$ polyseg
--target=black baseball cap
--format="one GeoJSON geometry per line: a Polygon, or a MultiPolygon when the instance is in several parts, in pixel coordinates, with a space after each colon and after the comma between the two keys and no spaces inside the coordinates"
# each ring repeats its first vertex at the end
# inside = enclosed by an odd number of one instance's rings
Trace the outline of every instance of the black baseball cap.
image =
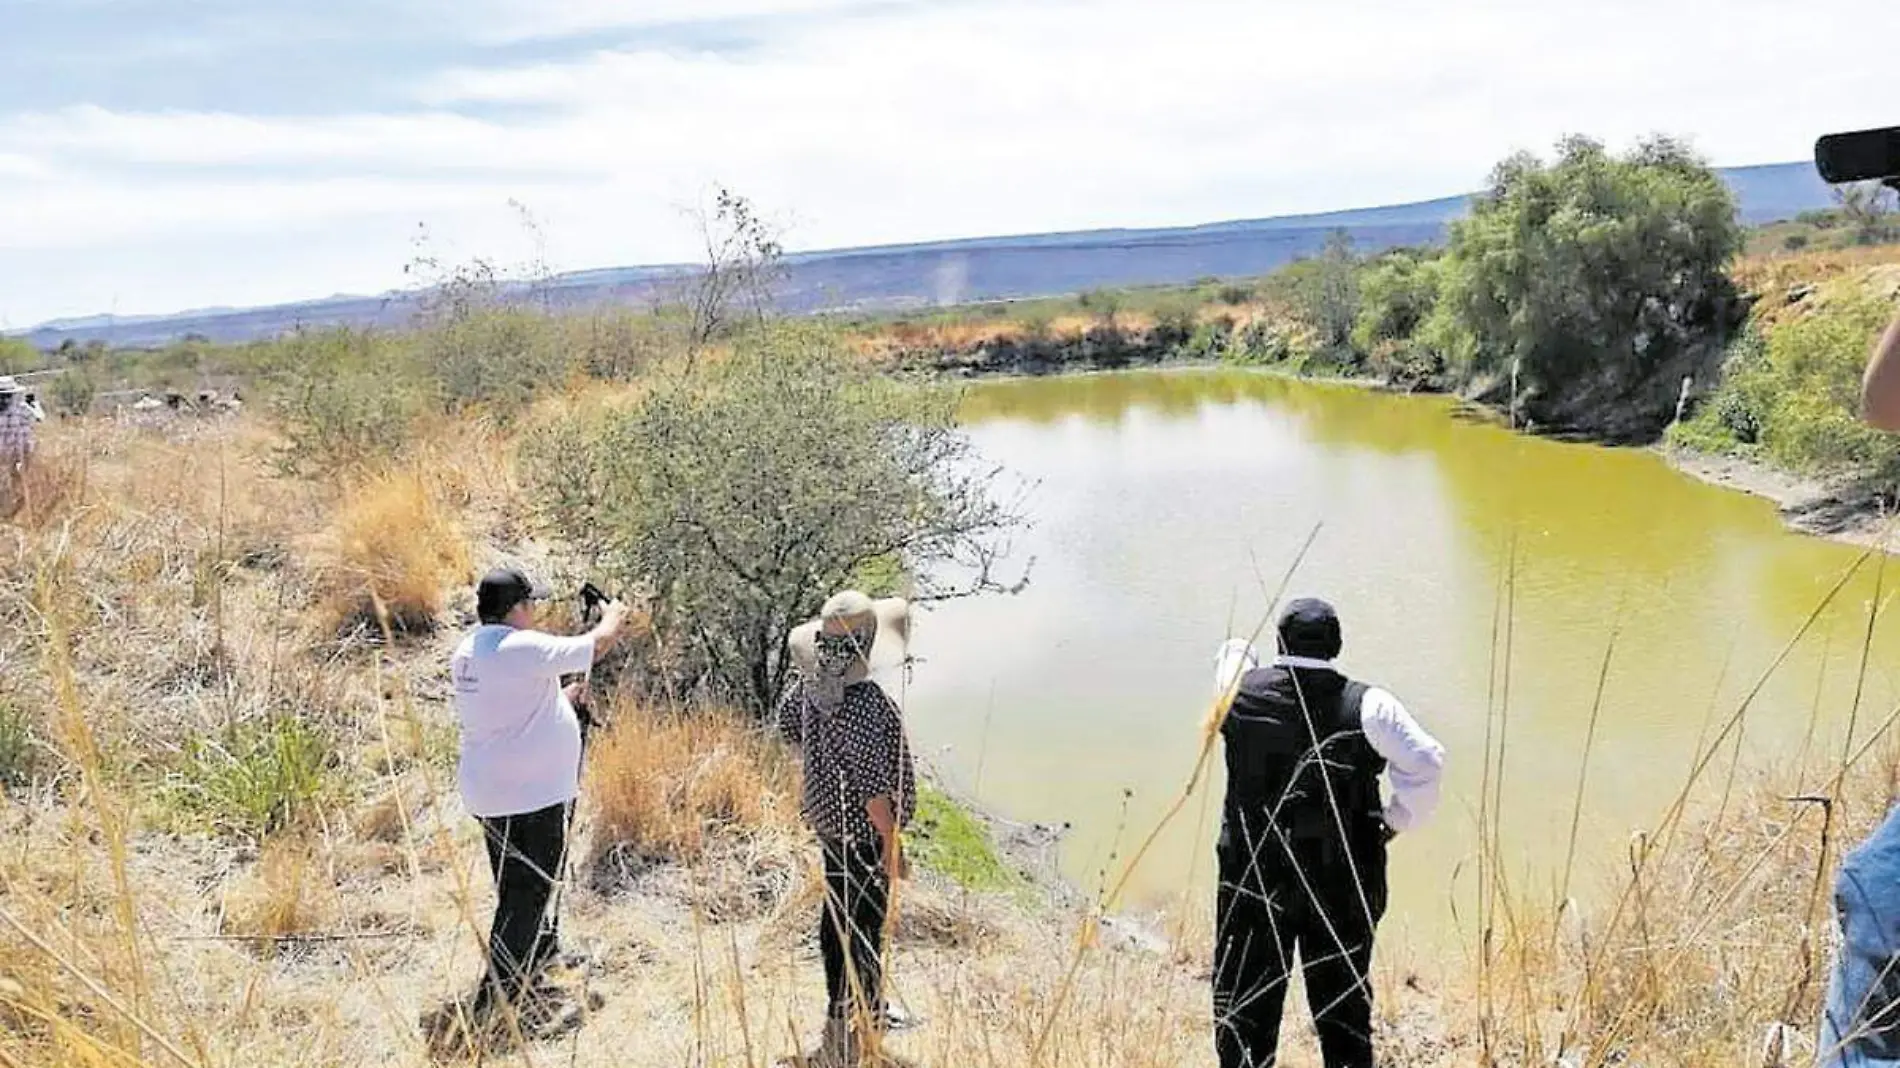
{"type": "Polygon", "coordinates": [[[547,599],[551,594],[546,586],[533,580],[523,570],[512,568],[500,568],[489,572],[480,580],[477,590],[477,615],[483,623],[499,622],[520,603],[547,599]]]}
{"type": "Polygon", "coordinates": [[[1278,626],[1281,651],[1284,655],[1329,660],[1336,658],[1342,647],[1341,627],[1335,610],[1328,602],[1314,598],[1303,598],[1291,602],[1282,613],[1278,626]]]}

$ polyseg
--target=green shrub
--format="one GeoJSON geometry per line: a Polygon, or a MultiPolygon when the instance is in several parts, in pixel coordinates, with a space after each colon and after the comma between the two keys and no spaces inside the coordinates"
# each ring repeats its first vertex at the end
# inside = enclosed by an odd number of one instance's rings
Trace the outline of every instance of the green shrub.
{"type": "Polygon", "coordinates": [[[1233,339],[1232,323],[1225,320],[1198,324],[1185,342],[1180,346],[1178,354],[1181,358],[1193,360],[1222,360],[1226,358],[1233,339]]]}
{"type": "Polygon", "coordinates": [[[162,793],[178,811],[223,833],[258,839],[303,817],[326,793],[333,752],[327,737],[300,718],[285,716],[266,721],[242,721],[218,733],[187,740],[180,764],[164,785],[162,793]]]}
{"type": "Polygon", "coordinates": [[[277,464],[286,474],[301,475],[331,472],[392,455],[411,441],[417,420],[425,408],[425,394],[408,373],[402,349],[362,332],[341,330],[293,335],[267,357],[273,378],[267,405],[284,440],[277,452],[277,464]]]}
{"type": "Polygon", "coordinates": [[[44,362],[44,358],[40,351],[31,344],[23,340],[15,338],[0,337],[0,374],[11,375],[40,369],[44,362]]]}
{"type": "Polygon", "coordinates": [[[25,785],[33,780],[37,758],[36,744],[24,711],[10,699],[0,698],[0,789],[25,785]]]}
{"type": "Polygon", "coordinates": [[[1893,302],[1865,290],[1858,278],[1833,281],[1811,298],[1806,312],[1781,321],[1765,338],[1753,331],[1743,332],[1730,352],[1723,386],[1698,420],[1707,423],[1701,441],[1720,441],[1709,432],[1725,435],[1744,445],[1758,442],[1769,458],[1790,469],[1819,472],[1854,472],[1889,484],[1900,471],[1900,438],[1871,429],[1859,417],[1860,382],[1869,347],[1893,315],[1893,302]]]}
{"type": "Polygon", "coordinates": [[[1239,365],[1261,365],[1282,363],[1299,355],[1283,329],[1265,320],[1255,320],[1242,329],[1222,355],[1227,362],[1239,365]]]}
{"type": "Polygon", "coordinates": [[[1360,284],[1362,302],[1358,316],[1352,328],[1351,342],[1360,352],[1371,353],[1385,343],[1400,343],[1399,348],[1407,347],[1431,314],[1439,298],[1439,268],[1437,259],[1398,253],[1382,257],[1365,271],[1360,284]]]}
{"type": "Polygon", "coordinates": [[[542,503],[544,522],[603,576],[625,589],[645,584],[654,593],[654,628],[672,660],[651,679],[677,692],[693,689],[764,711],[787,675],[784,634],[815,613],[825,598],[875,564],[885,574],[936,574],[949,564],[971,590],[997,589],[989,574],[997,540],[1017,519],[991,496],[996,471],[975,463],[968,440],[956,429],[957,394],[893,381],[855,359],[822,327],[785,325],[743,338],[733,356],[667,379],[625,407],[579,412],[530,431],[522,445],[522,467],[542,503]]]}
{"type": "Polygon", "coordinates": [[[1270,276],[1261,285],[1267,294],[1291,304],[1303,320],[1318,332],[1318,346],[1326,350],[1350,346],[1352,332],[1361,308],[1361,262],[1354,252],[1349,231],[1338,229],[1329,233],[1319,257],[1294,261],[1270,276]]]}
{"type": "Polygon", "coordinates": [[[1716,418],[1701,416],[1672,424],[1665,433],[1664,443],[1672,447],[1706,454],[1719,455],[1745,452],[1748,444],[1741,441],[1716,418]]]}
{"type": "Polygon", "coordinates": [[[50,390],[50,401],[56,412],[62,415],[73,416],[83,415],[90,411],[97,389],[96,384],[89,371],[82,367],[73,367],[54,377],[50,390]]]}
{"type": "Polygon", "coordinates": [[[564,386],[572,365],[558,339],[557,323],[545,315],[512,309],[486,309],[450,318],[418,335],[416,356],[424,373],[434,380],[441,405],[452,414],[479,407],[501,422],[509,421],[541,392],[564,386]]]}

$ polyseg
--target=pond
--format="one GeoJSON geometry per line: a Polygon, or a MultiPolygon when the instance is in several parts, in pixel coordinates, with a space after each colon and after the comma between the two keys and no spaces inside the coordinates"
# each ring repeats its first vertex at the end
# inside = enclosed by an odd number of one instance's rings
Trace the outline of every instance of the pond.
{"type": "MultiPolygon", "coordinates": [[[[1685,478],[1652,453],[1550,442],[1459,417],[1447,399],[1404,397],[1243,371],[1194,369],[986,382],[968,388],[964,415],[981,454],[1034,484],[1010,560],[1034,567],[1022,593],[940,603],[915,623],[917,665],[903,695],[917,750],[959,786],[1015,820],[1070,824],[1061,855],[1067,873],[1091,892],[1121,867],[1183,789],[1197,757],[1217,644],[1262,624],[1272,592],[1318,525],[1287,594],[1326,596],[1341,611],[1345,670],[1396,693],[1449,750],[1444,804],[1434,824],[1394,843],[1392,927],[1427,942],[1467,938],[1472,897],[1487,735],[1503,747],[1497,839],[1522,889],[1555,899],[1581,787],[1575,888],[1586,897],[1622,864],[1632,831],[1654,823],[1684,784],[1698,746],[1769,675],[1741,724],[1745,766],[1841,751],[1877,581],[1900,587],[1900,577],[1868,561],[1773,673],[1769,668],[1860,552],[1785,531],[1771,503],[1685,478]],[[1592,744],[1586,747],[1598,679],[1612,632],[1618,636],[1592,744]]],[[[1147,907],[1208,886],[1221,780],[1216,747],[1210,783],[1189,800],[1130,879],[1125,906],[1147,907]]],[[[1864,738],[1894,707],[1900,635],[1884,617],[1874,633],[1857,720],[1864,738]]]]}

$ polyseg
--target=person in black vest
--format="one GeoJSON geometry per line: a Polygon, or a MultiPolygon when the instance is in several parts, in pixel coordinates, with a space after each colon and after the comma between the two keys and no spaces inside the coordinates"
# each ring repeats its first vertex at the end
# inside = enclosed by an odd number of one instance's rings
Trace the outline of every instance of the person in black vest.
{"type": "Polygon", "coordinates": [[[1386,908],[1387,842],[1429,818],[1437,804],[1444,752],[1390,693],[1349,680],[1332,666],[1343,645],[1337,614],[1324,600],[1304,599],[1290,603],[1278,623],[1279,657],[1262,667],[1250,642],[1232,638],[1220,648],[1216,681],[1226,707],[1221,723],[1228,777],[1219,845],[1214,988],[1215,1043],[1222,1068],[1274,1068],[1287,982],[1298,959],[1327,1068],[1370,1068],[1373,1064],[1370,969],[1375,929],[1386,908]],[[1381,799],[1381,774],[1392,786],[1390,801],[1381,799]]]}

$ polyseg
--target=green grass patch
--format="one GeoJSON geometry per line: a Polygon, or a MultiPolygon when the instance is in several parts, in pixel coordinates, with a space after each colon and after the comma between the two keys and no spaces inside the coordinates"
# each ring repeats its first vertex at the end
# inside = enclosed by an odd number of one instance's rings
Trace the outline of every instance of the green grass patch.
{"type": "Polygon", "coordinates": [[[36,756],[33,736],[24,711],[10,700],[0,698],[0,789],[12,786],[23,786],[31,781],[35,770],[36,756]]]}
{"type": "Polygon", "coordinates": [[[292,716],[265,722],[243,722],[215,734],[189,739],[180,764],[168,777],[159,794],[176,814],[226,834],[259,839],[305,816],[329,791],[333,750],[328,739],[314,727],[292,716]]]}
{"type": "Polygon", "coordinates": [[[927,784],[920,785],[916,812],[906,834],[906,850],[918,865],[945,876],[966,889],[978,891],[1007,891],[1023,886],[1023,878],[1003,861],[985,826],[941,791],[927,784]]]}
{"type": "Polygon", "coordinates": [[[1756,451],[1739,439],[1733,430],[1707,412],[1690,419],[1671,425],[1665,432],[1665,443],[1671,447],[1709,455],[1741,455],[1756,451]]]}

